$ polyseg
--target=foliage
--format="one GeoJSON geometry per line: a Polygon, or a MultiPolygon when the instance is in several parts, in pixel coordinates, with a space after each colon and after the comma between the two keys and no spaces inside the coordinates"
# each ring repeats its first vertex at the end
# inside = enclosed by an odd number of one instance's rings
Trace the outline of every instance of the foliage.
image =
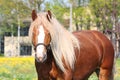
{"type": "Polygon", "coordinates": [[[46,5],[45,11],[46,10],[50,9],[55,15],[58,20],[66,27],[69,27],[69,23],[70,9],[70,2],[73,6],[72,9],[73,7],[72,11],[73,23],[74,23],[77,30],[79,30],[80,27],[82,30],[82,27],[89,29],[90,25],[90,20],[91,22],[90,15],[88,12],[88,7],[86,7],[82,6],[77,3],[77,0],[70,0],[66,3],[62,0],[52,0],[50,4],[48,1],[45,5],[46,5]],[[67,19],[64,18],[67,17],[67,19]],[[87,26],[87,27],[84,26],[88,25],[87,26]]]}
{"type": "Polygon", "coordinates": [[[27,5],[25,5],[23,1],[9,0],[0,0],[0,7],[3,7],[1,8],[0,9],[0,27],[1,31],[0,34],[4,34],[4,32],[11,32],[11,29],[14,29],[12,30],[14,34],[15,32],[16,34],[17,29],[16,31],[18,24],[18,16],[20,19],[20,27],[24,27],[23,20],[24,22],[25,16],[26,18],[30,16],[31,15],[29,15],[31,10],[30,9],[27,5]],[[13,26],[13,28],[10,27],[13,26]]]}
{"type": "Polygon", "coordinates": [[[89,12],[89,7],[85,6],[87,7],[79,6],[77,7],[73,7],[73,20],[76,26],[76,30],[80,30],[85,29],[89,30],[90,29],[91,15],[90,10],[89,12]]]}
{"type": "Polygon", "coordinates": [[[29,7],[31,9],[35,9],[37,11],[41,11],[42,10],[41,5],[44,1],[45,0],[26,0],[26,3],[25,1],[23,2],[27,4],[25,5],[29,5],[26,7],[29,7]]]}
{"type": "Polygon", "coordinates": [[[45,2],[47,3],[45,3],[46,7],[45,10],[48,11],[46,10],[51,10],[54,15],[52,16],[54,16],[66,27],[70,26],[69,25],[69,23],[67,23],[68,18],[66,19],[65,20],[65,16],[69,16],[69,9],[65,3],[64,4],[63,0],[52,0],[50,1],[54,3],[45,2]]]}
{"type": "Polygon", "coordinates": [[[91,11],[94,16],[94,21],[96,25],[96,27],[99,27],[97,28],[103,30],[108,29],[112,29],[114,23],[113,22],[113,21],[114,16],[117,22],[118,18],[116,17],[120,15],[119,12],[120,7],[118,3],[120,2],[120,0],[111,0],[113,1],[107,0],[90,0],[90,5],[91,11]]]}
{"type": "MultiPolygon", "coordinates": [[[[96,0],[91,0],[91,9],[94,15],[95,15],[94,19],[95,17],[95,22],[98,27],[100,28],[100,26],[103,26],[103,30],[104,29],[107,27],[109,27],[108,21],[112,21],[111,20],[110,18],[111,14],[110,16],[111,8],[110,3],[112,2],[103,0],[98,0],[94,1],[96,0]],[[101,5],[101,3],[102,3],[102,4],[101,5]],[[96,4],[97,4],[97,5],[96,6],[96,4]],[[101,25],[101,23],[102,23],[102,24],[101,25]]],[[[110,23],[111,23],[112,22],[110,22],[110,23]]]]}

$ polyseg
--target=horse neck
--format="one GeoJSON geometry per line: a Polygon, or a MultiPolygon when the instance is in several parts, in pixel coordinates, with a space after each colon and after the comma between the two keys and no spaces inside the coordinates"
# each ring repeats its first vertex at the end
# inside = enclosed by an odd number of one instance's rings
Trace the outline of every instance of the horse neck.
{"type": "Polygon", "coordinates": [[[48,52],[47,50],[47,61],[46,62],[50,63],[51,65],[51,63],[54,59],[51,48],[48,52]]]}

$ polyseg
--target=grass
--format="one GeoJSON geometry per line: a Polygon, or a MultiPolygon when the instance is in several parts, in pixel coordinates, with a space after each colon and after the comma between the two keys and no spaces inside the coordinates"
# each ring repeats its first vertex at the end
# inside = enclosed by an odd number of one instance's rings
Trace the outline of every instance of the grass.
{"type": "Polygon", "coordinates": [[[115,80],[120,80],[120,58],[118,58],[116,62],[116,66],[114,67],[116,67],[115,74],[115,80]]]}
{"type": "Polygon", "coordinates": [[[3,57],[5,55],[1,53],[0,52],[0,57],[3,57]]]}
{"type": "MultiPolygon", "coordinates": [[[[14,57],[10,58],[0,57],[0,80],[37,80],[37,75],[35,69],[34,62],[34,58],[32,57],[14,57]]],[[[118,59],[116,63],[116,67],[115,80],[120,80],[120,59],[118,59]]],[[[89,80],[98,80],[95,73],[91,76],[90,76],[89,80]]]]}
{"type": "Polygon", "coordinates": [[[19,57],[15,58],[16,57],[8,58],[0,57],[0,80],[37,80],[37,77],[34,65],[34,58],[32,57],[25,57],[23,58],[19,57]]]}

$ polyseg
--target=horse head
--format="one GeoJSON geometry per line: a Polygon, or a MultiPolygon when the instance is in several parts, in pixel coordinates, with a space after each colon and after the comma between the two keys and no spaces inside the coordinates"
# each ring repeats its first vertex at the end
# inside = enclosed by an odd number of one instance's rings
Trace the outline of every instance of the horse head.
{"type": "MultiPolygon", "coordinates": [[[[34,26],[32,32],[32,43],[34,47],[35,53],[35,57],[38,62],[44,62],[47,58],[47,52],[50,48],[50,44],[51,40],[50,32],[47,30],[45,26],[42,22],[42,21],[39,20],[40,16],[39,18],[35,10],[33,10],[32,13],[32,18],[33,22],[32,21],[31,25],[32,26],[34,26]],[[34,23],[36,24],[32,24],[33,23],[34,23]]],[[[49,10],[46,14],[46,17],[49,22],[50,22],[51,18],[52,18],[51,13],[49,10]]]]}

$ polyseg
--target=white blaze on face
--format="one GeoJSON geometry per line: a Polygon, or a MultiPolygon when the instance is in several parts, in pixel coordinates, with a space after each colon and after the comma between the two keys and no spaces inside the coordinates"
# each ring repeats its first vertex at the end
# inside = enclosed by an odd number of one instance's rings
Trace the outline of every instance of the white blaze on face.
{"type": "MultiPolygon", "coordinates": [[[[42,25],[40,25],[39,28],[38,41],[38,43],[44,43],[45,33],[44,34],[44,29],[42,25]]],[[[42,57],[40,58],[44,57],[44,52],[43,54],[44,49],[44,45],[39,45],[39,47],[38,45],[36,49],[37,57],[42,57]]]]}

